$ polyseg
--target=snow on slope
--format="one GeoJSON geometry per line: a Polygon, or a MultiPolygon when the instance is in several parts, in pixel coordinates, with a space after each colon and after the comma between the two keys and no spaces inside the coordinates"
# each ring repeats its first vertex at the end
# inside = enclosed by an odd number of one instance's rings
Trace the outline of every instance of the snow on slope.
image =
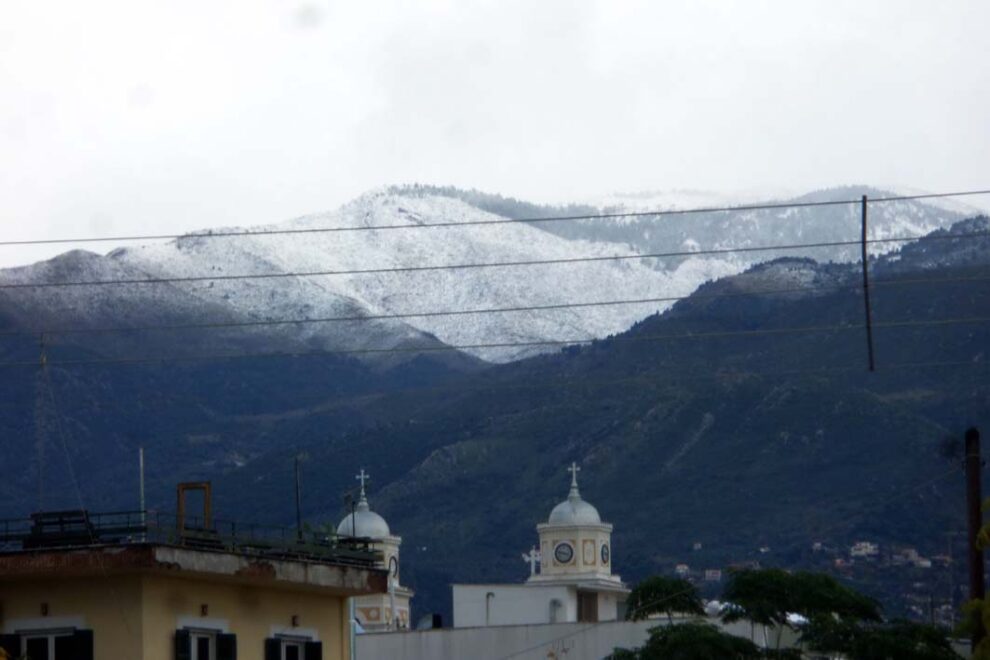
{"type": "MultiPolygon", "coordinates": [[[[334,211],[256,229],[309,229],[397,225],[409,228],[228,237],[192,235],[167,243],[117,249],[105,257],[76,251],[30,267],[0,271],[0,281],[38,281],[190,277],[254,274],[274,274],[274,278],[110,287],[52,289],[0,291],[0,303],[25,325],[110,325],[360,317],[400,314],[425,314],[406,318],[306,323],[219,332],[185,332],[162,349],[188,351],[272,345],[274,350],[371,350],[451,344],[490,361],[505,361],[558,348],[537,342],[574,342],[621,332],[643,317],[671,306],[672,301],[476,314],[438,315],[444,311],[463,311],[687,296],[706,281],[740,272],[752,264],[782,256],[806,256],[821,261],[858,259],[858,246],[680,256],[657,259],[635,258],[647,254],[859,239],[859,210],[857,205],[754,210],[734,212],[560,222],[411,228],[424,223],[453,223],[504,219],[457,198],[457,193],[386,189],[369,193],[334,211]],[[616,256],[634,258],[577,263],[348,274],[341,271],[616,256]],[[309,271],[338,271],[338,275],[284,276],[309,271]],[[484,346],[531,342],[532,346],[484,346]]],[[[914,201],[872,205],[870,212],[871,237],[918,236],[961,219],[959,212],[914,201]]],[[[800,202],[885,196],[885,192],[861,187],[819,191],[795,199],[800,202]]],[[[498,197],[492,210],[515,206],[526,204],[498,197]]],[[[894,251],[901,243],[875,243],[873,252],[894,251]]],[[[659,200],[648,195],[642,199],[652,205],[659,200]]]]}
{"type": "MultiPolygon", "coordinates": [[[[205,300],[220,301],[251,318],[309,318],[341,315],[342,300],[372,315],[482,309],[689,295],[701,282],[739,271],[738,262],[730,259],[687,259],[670,272],[657,271],[642,259],[565,264],[388,273],[347,274],[188,284],[189,289],[205,300]]],[[[503,224],[495,226],[438,227],[221,238],[189,237],[165,244],[117,250],[109,256],[114,260],[155,277],[349,270],[559,259],[636,254],[632,249],[606,243],[564,239],[527,224],[503,224]]],[[[670,303],[641,304],[449,316],[425,316],[403,319],[407,324],[487,360],[506,361],[555,347],[482,347],[478,344],[585,340],[620,332],[648,314],[667,307],[670,303]]],[[[437,196],[411,197],[380,191],[364,195],[335,212],[309,216],[272,227],[296,229],[452,222],[499,219],[459,200],[437,196]]],[[[363,323],[307,324],[307,333],[338,335],[363,334],[363,323]]]]}
{"type": "MultiPolygon", "coordinates": [[[[708,212],[582,220],[571,223],[546,223],[544,229],[567,238],[614,242],[628,244],[645,253],[662,253],[678,247],[685,250],[712,250],[851,241],[853,245],[811,247],[799,249],[756,251],[740,255],[741,262],[751,264],[783,256],[805,256],[821,261],[852,261],[859,257],[860,217],[859,197],[864,194],[873,199],[894,196],[891,192],[860,186],[848,186],[809,193],[792,199],[773,202],[802,204],[853,200],[850,204],[759,209],[724,212],[708,212]]],[[[916,238],[939,228],[944,228],[972,214],[945,205],[916,200],[871,203],[869,207],[869,235],[871,239],[916,238]]],[[[870,245],[871,254],[880,254],[895,250],[903,243],[887,242],[870,245]]],[[[636,203],[620,207],[632,211],[643,211],[643,207],[636,203]]],[[[718,199],[706,198],[709,203],[699,203],[697,208],[710,208],[718,199]]],[[[678,260],[664,260],[663,267],[673,267],[678,260]]]]}
{"type": "Polygon", "coordinates": [[[693,189],[678,188],[666,190],[653,190],[634,192],[617,192],[585,201],[588,203],[603,208],[644,212],[654,210],[664,210],[725,207],[758,203],[776,199],[783,199],[793,196],[791,192],[779,191],[769,193],[765,191],[751,191],[721,192],[693,189]]]}

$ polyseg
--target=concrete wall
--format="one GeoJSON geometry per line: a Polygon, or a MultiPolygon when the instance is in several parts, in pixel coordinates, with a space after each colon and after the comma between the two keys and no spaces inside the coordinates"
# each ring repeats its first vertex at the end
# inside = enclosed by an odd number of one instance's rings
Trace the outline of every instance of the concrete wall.
{"type": "Polygon", "coordinates": [[[555,599],[562,604],[559,621],[572,622],[577,620],[576,590],[565,586],[501,585],[455,585],[453,587],[453,625],[458,628],[464,627],[518,625],[537,622],[550,623],[550,602],[555,599]]]}
{"type": "Polygon", "coordinates": [[[607,656],[617,647],[631,648],[642,645],[648,637],[648,629],[657,625],[656,621],[644,622],[613,622],[594,624],[577,623],[445,629],[402,633],[365,634],[358,636],[356,646],[358,660],[458,660],[468,658],[475,660],[498,660],[513,653],[518,660],[545,660],[564,657],[568,660],[598,660],[607,656]]]}
{"type": "MultiPolygon", "coordinates": [[[[643,645],[648,638],[650,628],[668,624],[664,618],[635,622],[575,623],[443,629],[400,633],[363,634],[358,636],[356,646],[358,660],[459,660],[467,658],[474,660],[500,660],[508,656],[521,660],[599,660],[608,656],[616,648],[635,648],[643,645]]],[[[725,626],[710,618],[710,622],[735,635],[749,639],[754,632],[756,645],[762,645],[762,632],[758,626],[754,630],[744,621],[725,626]]],[[[788,628],[782,638],[782,646],[795,643],[795,635],[788,628]]],[[[770,631],[771,644],[776,639],[770,631]]],[[[686,620],[675,618],[675,622],[686,620]]]]}

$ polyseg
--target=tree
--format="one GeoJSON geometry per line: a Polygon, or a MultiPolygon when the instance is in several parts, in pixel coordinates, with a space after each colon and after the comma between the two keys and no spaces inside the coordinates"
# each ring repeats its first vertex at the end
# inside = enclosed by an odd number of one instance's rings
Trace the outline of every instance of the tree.
{"type": "Polygon", "coordinates": [[[778,650],[784,626],[792,627],[788,619],[789,614],[798,614],[808,620],[810,626],[820,621],[828,629],[829,622],[878,622],[881,618],[881,610],[878,602],[842,584],[829,575],[804,571],[792,573],[779,569],[737,571],[732,573],[722,598],[731,604],[723,615],[723,621],[730,622],[745,619],[765,627],[773,626],[777,629],[776,646],[778,650]]]}
{"type": "Polygon", "coordinates": [[[801,615],[810,620],[823,616],[846,621],[862,621],[877,622],[881,621],[881,607],[878,601],[862,594],[842,584],[832,576],[826,574],[801,571],[792,574],[790,578],[793,594],[792,611],[801,615]]]}
{"type": "Polygon", "coordinates": [[[633,650],[617,649],[610,658],[613,660],[744,660],[765,657],[758,647],[749,640],[723,632],[711,624],[698,622],[687,622],[682,624],[663,626],[651,629],[649,639],[643,647],[633,650]]]}
{"type": "Polygon", "coordinates": [[[766,628],[772,626],[778,628],[777,649],[780,643],[780,633],[787,622],[787,615],[795,610],[798,602],[792,590],[793,585],[790,574],[781,569],[752,569],[732,572],[722,596],[729,605],[721,617],[727,623],[744,620],[764,626],[764,639],[766,639],[766,628]]]}
{"type": "Polygon", "coordinates": [[[822,618],[811,623],[804,631],[801,641],[818,652],[838,653],[852,660],[958,660],[959,656],[953,650],[944,630],[937,627],[905,621],[896,621],[888,623],[863,623],[854,621],[822,618]]]}
{"type": "Polygon", "coordinates": [[[657,575],[647,578],[637,584],[627,599],[626,620],[644,620],[655,614],[666,614],[671,624],[673,612],[692,615],[704,615],[705,611],[696,587],[686,580],[657,575]]]}

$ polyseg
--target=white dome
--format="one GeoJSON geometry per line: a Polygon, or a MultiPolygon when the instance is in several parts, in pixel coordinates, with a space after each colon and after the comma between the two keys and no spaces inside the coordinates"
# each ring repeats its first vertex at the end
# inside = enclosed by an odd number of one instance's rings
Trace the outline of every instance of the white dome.
{"type": "Polygon", "coordinates": [[[390,529],[384,518],[375,512],[371,511],[366,499],[362,499],[356,507],[353,515],[349,513],[342,519],[337,528],[337,534],[341,536],[353,536],[365,538],[381,539],[390,535],[390,529]]]}
{"type": "Polygon", "coordinates": [[[568,497],[568,499],[555,506],[550,515],[548,522],[551,524],[570,525],[579,524],[600,524],[601,520],[597,509],[589,503],[583,500],[579,496],[576,498],[568,497]]]}
{"type": "Polygon", "coordinates": [[[576,474],[579,469],[576,464],[572,464],[572,481],[568,498],[554,507],[547,522],[553,525],[570,525],[601,524],[601,518],[596,508],[581,498],[577,484],[576,474]]]}
{"type": "Polygon", "coordinates": [[[370,509],[365,490],[365,482],[369,477],[362,468],[361,473],[356,477],[361,483],[360,495],[359,500],[354,509],[353,513],[348,513],[337,526],[337,535],[342,536],[368,538],[379,540],[390,536],[390,530],[384,518],[370,509]]]}

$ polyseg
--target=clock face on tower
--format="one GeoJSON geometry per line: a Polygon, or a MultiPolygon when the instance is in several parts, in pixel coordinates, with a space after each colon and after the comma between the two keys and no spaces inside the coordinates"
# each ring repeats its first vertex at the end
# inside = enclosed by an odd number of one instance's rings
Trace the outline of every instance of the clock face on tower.
{"type": "Polygon", "coordinates": [[[603,565],[608,565],[610,558],[610,550],[608,544],[603,544],[601,547],[601,557],[603,565]]]}
{"type": "Polygon", "coordinates": [[[568,542],[561,542],[554,547],[554,557],[557,563],[562,564],[568,564],[573,560],[574,554],[574,549],[568,542]]]}

